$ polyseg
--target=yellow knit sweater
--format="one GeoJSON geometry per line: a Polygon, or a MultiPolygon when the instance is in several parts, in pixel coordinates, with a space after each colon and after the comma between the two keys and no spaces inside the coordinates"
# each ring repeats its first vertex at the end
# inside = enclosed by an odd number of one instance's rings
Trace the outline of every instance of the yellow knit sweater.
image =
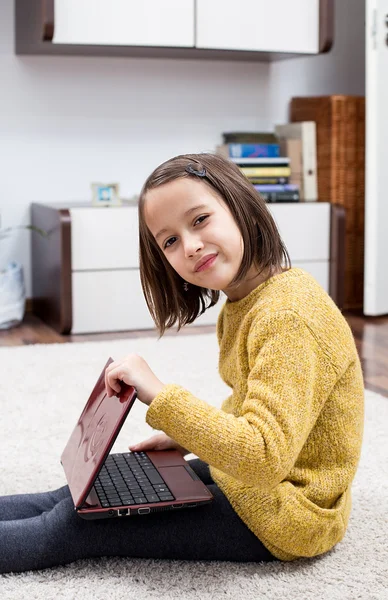
{"type": "Polygon", "coordinates": [[[219,368],[221,376],[232,391],[220,410],[195,397],[181,386],[168,383],[156,397],[147,411],[147,421],[153,428],[162,430],[211,466],[211,475],[240,517],[274,555],[283,561],[325,553],[344,537],[351,508],[351,485],[359,460],[363,427],[363,380],[359,359],[350,328],[331,299],[312,277],[301,269],[293,268],[269,279],[239,301],[226,301],[219,316],[217,331],[220,347],[219,368]]]}

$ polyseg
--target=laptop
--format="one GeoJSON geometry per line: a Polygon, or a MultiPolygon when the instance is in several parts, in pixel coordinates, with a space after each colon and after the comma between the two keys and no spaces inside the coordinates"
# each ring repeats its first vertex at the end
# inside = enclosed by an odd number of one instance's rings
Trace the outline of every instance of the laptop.
{"type": "Polygon", "coordinates": [[[61,461],[73,500],[75,509],[79,516],[85,519],[95,519],[121,517],[140,515],[163,511],[197,507],[211,502],[213,497],[210,491],[178,451],[173,450],[117,453],[109,453],[136,399],[136,389],[122,382],[120,395],[108,398],[105,387],[105,370],[114,360],[109,358],[96,383],[61,456],[61,461]]]}

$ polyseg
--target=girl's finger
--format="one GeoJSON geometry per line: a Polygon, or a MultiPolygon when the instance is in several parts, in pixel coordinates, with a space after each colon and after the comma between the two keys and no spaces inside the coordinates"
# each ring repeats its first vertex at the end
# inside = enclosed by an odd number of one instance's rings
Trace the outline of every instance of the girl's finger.
{"type": "Polygon", "coordinates": [[[121,389],[120,381],[124,379],[122,375],[121,368],[117,367],[110,371],[111,372],[106,372],[105,378],[106,380],[106,388],[113,392],[120,393],[121,389]]]}
{"type": "Polygon", "coordinates": [[[111,387],[109,379],[109,375],[111,371],[116,365],[116,363],[112,363],[105,369],[104,382],[108,397],[110,397],[115,394],[115,390],[111,387]]]}
{"type": "Polygon", "coordinates": [[[105,387],[108,397],[115,395],[115,391],[112,387],[109,381],[108,376],[109,375],[105,374],[105,387]]]}
{"type": "Polygon", "coordinates": [[[115,392],[120,393],[121,389],[122,389],[121,385],[122,383],[136,387],[128,369],[125,365],[119,364],[118,366],[110,371],[107,376],[108,383],[115,392]]]}

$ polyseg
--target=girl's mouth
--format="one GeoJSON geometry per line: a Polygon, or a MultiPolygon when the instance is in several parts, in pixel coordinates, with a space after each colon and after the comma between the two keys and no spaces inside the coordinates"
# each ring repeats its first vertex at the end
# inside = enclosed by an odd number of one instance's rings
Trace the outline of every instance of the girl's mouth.
{"type": "Polygon", "coordinates": [[[209,259],[197,269],[197,272],[203,271],[211,267],[214,263],[217,257],[217,255],[215,255],[209,258],[209,259]]]}

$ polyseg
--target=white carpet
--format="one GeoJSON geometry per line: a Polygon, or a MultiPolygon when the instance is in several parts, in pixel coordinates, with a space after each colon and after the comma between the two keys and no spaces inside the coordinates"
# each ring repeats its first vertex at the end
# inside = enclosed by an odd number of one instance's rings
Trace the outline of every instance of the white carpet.
{"type": "MultiPolygon", "coordinates": [[[[30,573],[0,577],[0,598],[8,600],[43,599],[111,600],[230,599],[250,600],[284,598],[304,600],[388,599],[388,435],[388,399],[366,391],[366,424],[362,458],[353,489],[353,508],[350,525],[346,537],[330,554],[316,559],[274,564],[196,563],[175,561],[116,559],[83,560],[68,566],[30,573]]],[[[109,356],[119,358],[130,352],[137,352],[145,357],[162,381],[180,383],[204,400],[218,406],[228,391],[217,374],[217,344],[214,334],[166,337],[159,341],[149,338],[83,343],[0,348],[0,404],[2,411],[0,443],[1,468],[0,494],[41,491],[66,484],[59,456],[101,369],[109,356]]],[[[125,451],[129,443],[150,435],[153,431],[144,423],[145,406],[136,403],[114,447],[115,451],[125,451]]]]}

